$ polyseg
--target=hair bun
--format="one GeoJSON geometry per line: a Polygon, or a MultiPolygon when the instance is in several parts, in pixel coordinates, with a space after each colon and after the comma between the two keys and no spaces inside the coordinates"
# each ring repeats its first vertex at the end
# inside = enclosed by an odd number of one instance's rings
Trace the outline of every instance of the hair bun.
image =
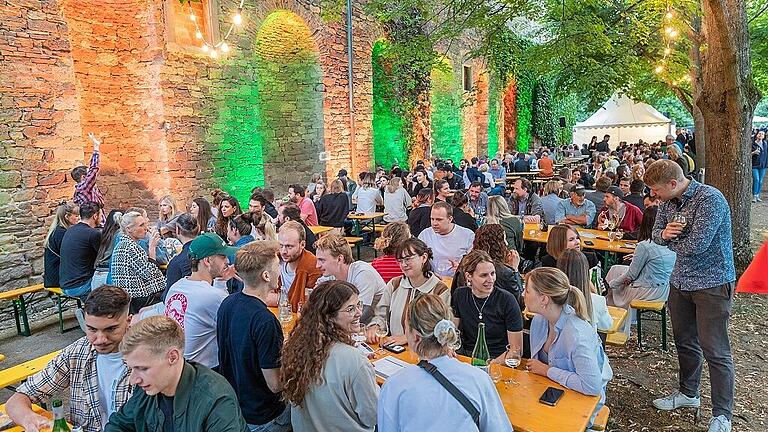
{"type": "Polygon", "coordinates": [[[117,211],[113,214],[112,218],[114,222],[115,223],[119,225],[120,225],[124,215],[125,214],[119,211],[117,211]]]}
{"type": "Polygon", "coordinates": [[[435,326],[433,330],[433,335],[441,346],[449,347],[455,350],[460,346],[460,340],[457,329],[452,321],[445,319],[441,319],[435,326]]]}

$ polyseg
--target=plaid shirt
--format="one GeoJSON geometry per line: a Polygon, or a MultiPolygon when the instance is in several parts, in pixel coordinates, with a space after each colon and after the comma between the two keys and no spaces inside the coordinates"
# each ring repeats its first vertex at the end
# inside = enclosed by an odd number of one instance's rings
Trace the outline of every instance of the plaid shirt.
{"type": "MultiPolygon", "coordinates": [[[[100,432],[102,428],[102,421],[99,406],[99,384],[96,359],[97,353],[85,336],[65,348],[53,359],[48,363],[44,369],[31,377],[17,388],[17,392],[25,394],[36,404],[46,401],[70,388],[70,410],[69,419],[71,423],[82,426],[84,432],[100,432]]],[[[132,388],[129,382],[130,369],[126,369],[115,388],[113,393],[115,408],[119,409],[130,397],[132,388]]]]}
{"type": "Polygon", "coordinates": [[[76,185],[73,200],[76,204],[81,205],[85,204],[87,202],[92,202],[100,204],[103,208],[104,202],[104,198],[96,183],[97,176],[100,168],[100,153],[94,150],[87,173],[76,185]]]}
{"type": "Polygon", "coordinates": [[[141,298],[165,290],[166,278],[155,263],[149,260],[147,253],[129,235],[121,234],[113,251],[110,269],[113,285],[121,288],[134,298],[141,298]]]}

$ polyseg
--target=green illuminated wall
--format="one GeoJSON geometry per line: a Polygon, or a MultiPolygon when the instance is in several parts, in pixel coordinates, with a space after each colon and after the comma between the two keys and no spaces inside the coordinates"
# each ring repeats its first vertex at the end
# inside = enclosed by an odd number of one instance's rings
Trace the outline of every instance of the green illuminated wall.
{"type": "Polygon", "coordinates": [[[488,126],[488,155],[493,158],[499,149],[499,121],[501,106],[501,93],[498,85],[498,81],[495,77],[491,76],[489,85],[488,126]]]}
{"type": "Polygon", "coordinates": [[[257,75],[261,134],[263,138],[264,175],[266,183],[286,185],[298,181],[297,173],[325,172],[324,163],[319,161],[319,153],[324,151],[323,133],[322,76],[317,50],[309,29],[300,17],[289,11],[278,10],[267,16],[257,34],[254,59],[257,75]]]}
{"type": "Polygon", "coordinates": [[[432,89],[431,96],[432,157],[440,158],[451,158],[455,161],[463,158],[462,121],[461,97],[462,93],[459,82],[455,77],[450,60],[446,58],[441,66],[434,68],[431,74],[432,89]]]}
{"type": "Polygon", "coordinates": [[[382,54],[387,46],[387,41],[379,40],[374,44],[372,54],[373,84],[373,142],[375,163],[380,164],[387,168],[391,167],[394,162],[403,166],[408,164],[408,156],[406,146],[406,140],[402,133],[403,121],[393,110],[386,97],[390,79],[386,73],[382,54]]]}

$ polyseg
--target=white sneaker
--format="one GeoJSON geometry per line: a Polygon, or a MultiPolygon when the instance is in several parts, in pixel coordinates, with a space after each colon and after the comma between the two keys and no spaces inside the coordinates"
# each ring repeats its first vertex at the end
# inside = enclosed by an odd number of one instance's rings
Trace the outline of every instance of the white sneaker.
{"type": "Polygon", "coordinates": [[[757,195],[755,198],[757,202],[762,202],[762,198],[761,200],[760,195],[757,195]]]}
{"type": "Polygon", "coordinates": [[[679,391],[677,391],[671,395],[661,398],[653,400],[653,405],[658,409],[668,411],[683,407],[689,407],[700,408],[700,397],[692,398],[687,396],[679,391]]]}
{"type": "Polygon", "coordinates": [[[730,432],[732,428],[732,424],[730,420],[728,420],[724,415],[720,415],[710,419],[708,432],[730,432]]]}
{"type": "Polygon", "coordinates": [[[751,202],[754,203],[758,202],[757,201],[757,196],[755,196],[753,195],[751,202]]]}

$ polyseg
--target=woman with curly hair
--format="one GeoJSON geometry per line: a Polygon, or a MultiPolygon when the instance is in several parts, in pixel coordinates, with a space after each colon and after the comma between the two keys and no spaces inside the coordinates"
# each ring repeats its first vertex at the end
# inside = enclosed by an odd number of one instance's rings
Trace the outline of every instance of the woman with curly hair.
{"type": "MultiPolygon", "coordinates": [[[[515,296],[521,309],[523,309],[522,294],[523,288],[522,279],[519,272],[520,255],[516,250],[507,250],[505,235],[505,230],[500,224],[487,224],[477,230],[473,244],[473,250],[481,250],[487,252],[493,260],[496,274],[494,288],[507,291],[515,296]]],[[[467,284],[461,262],[452,282],[452,290],[467,284]]]]}
{"type": "Polygon", "coordinates": [[[359,332],[362,313],[362,304],[359,300],[357,287],[344,281],[333,280],[319,284],[313,291],[303,308],[302,312],[283,349],[281,372],[281,380],[283,384],[282,398],[291,404],[291,421],[294,430],[310,432],[332,430],[355,432],[368,432],[374,430],[377,420],[377,401],[379,392],[372,365],[359,349],[354,347],[351,335],[359,332]]]}
{"type": "Polygon", "coordinates": [[[235,217],[243,213],[238,200],[234,197],[228,195],[221,198],[218,208],[218,215],[214,232],[216,232],[221,238],[226,239],[229,228],[230,221],[235,217]]]}
{"type": "Polygon", "coordinates": [[[373,247],[378,251],[382,252],[383,256],[374,259],[371,264],[382,277],[384,282],[388,282],[393,278],[404,274],[395,256],[396,250],[403,242],[411,237],[410,229],[405,222],[393,222],[385,226],[381,236],[376,239],[373,247]]]}

